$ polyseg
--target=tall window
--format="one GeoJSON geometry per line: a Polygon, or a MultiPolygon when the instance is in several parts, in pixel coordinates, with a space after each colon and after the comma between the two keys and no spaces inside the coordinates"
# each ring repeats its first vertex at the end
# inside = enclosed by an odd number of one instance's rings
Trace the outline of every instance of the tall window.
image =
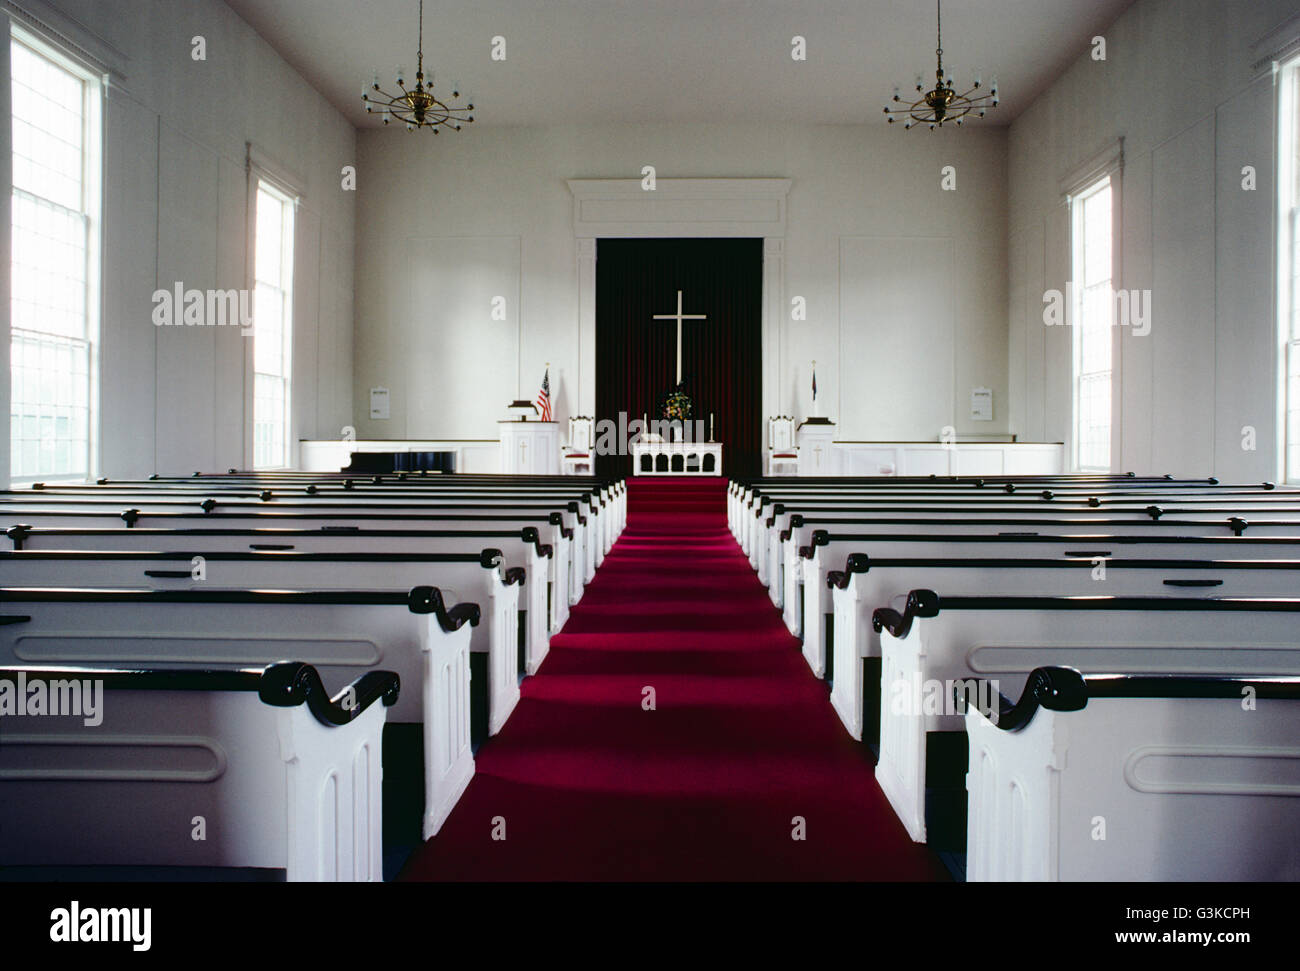
{"type": "Polygon", "coordinates": [[[257,184],[255,219],[254,364],[254,468],[284,467],[290,464],[289,440],[291,388],[294,214],[295,200],[263,180],[257,184]]]}
{"type": "Polygon", "coordinates": [[[11,478],[87,478],[94,469],[99,284],[100,126],[100,81],[38,40],[15,29],[11,37],[11,64],[13,167],[11,246],[11,478]]]}
{"type": "Polygon", "coordinates": [[[1111,408],[1112,324],[1115,305],[1112,288],[1112,250],[1113,224],[1110,180],[1107,176],[1071,198],[1072,220],[1072,270],[1074,305],[1073,350],[1074,454],[1076,470],[1106,472],[1111,467],[1111,408]]]}
{"type": "Polygon", "coordinates": [[[1278,223],[1279,239],[1278,253],[1279,329],[1282,357],[1281,409],[1282,413],[1284,479],[1290,483],[1300,482],[1300,56],[1284,64],[1280,77],[1278,130],[1280,153],[1278,173],[1280,210],[1278,223]]]}

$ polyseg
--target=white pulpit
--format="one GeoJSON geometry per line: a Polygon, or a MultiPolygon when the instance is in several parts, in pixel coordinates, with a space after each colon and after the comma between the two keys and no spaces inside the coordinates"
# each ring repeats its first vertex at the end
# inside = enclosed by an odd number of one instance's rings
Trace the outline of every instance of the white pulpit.
{"type": "Polygon", "coordinates": [[[836,425],[827,418],[814,417],[805,420],[797,429],[797,439],[799,459],[798,474],[802,476],[824,476],[838,474],[838,469],[833,444],[836,432],[836,425]]]}
{"type": "Polygon", "coordinates": [[[560,436],[558,422],[530,421],[499,421],[501,457],[501,473],[512,475],[559,475],[560,436]]]}

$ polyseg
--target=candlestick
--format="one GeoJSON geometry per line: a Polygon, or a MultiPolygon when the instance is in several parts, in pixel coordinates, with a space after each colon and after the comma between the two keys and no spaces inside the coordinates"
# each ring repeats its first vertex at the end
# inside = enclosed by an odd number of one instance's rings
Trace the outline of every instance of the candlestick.
{"type": "Polygon", "coordinates": [[[713,443],[714,437],[714,417],[712,411],[710,414],[710,436],[709,441],[713,443]]]}

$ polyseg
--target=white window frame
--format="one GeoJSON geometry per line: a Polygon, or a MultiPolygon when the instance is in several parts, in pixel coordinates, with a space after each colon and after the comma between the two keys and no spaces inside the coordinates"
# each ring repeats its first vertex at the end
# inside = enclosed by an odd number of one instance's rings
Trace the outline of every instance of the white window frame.
{"type": "Polygon", "coordinates": [[[293,365],[296,299],[299,218],[303,199],[302,180],[277,162],[266,156],[250,143],[248,147],[246,284],[253,299],[253,332],[246,341],[245,362],[245,466],[250,469],[280,469],[293,467],[297,459],[296,450],[293,365]],[[255,394],[257,373],[254,350],[257,314],[256,289],[257,197],[261,186],[290,206],[290,233],[282,235],[282,266],[289,275],[290,284],[284,312],[285,329],[282,362],[285,385],[284,448],[281,464],[257,466],[255,462],[256,408],[255,394]]]}
{"type": "MultiPolygon", "coordinates": [[[[102,288],[104,144],[103,118],[106,77],[81,60],[70,55],[38,33],[9,19],[10,61],[13,44],[18,43],[79,79],[83,86],[82,181],[81,213],[86,222],[86,278],[85,337],[72,339],[79,343],[84,340],[87,357],[87,433],[84,477],[76,473],[61,475],[46,471],[19,475],[14,474],[14,442],[9,440],[9,485],[26,484],[37,481],[77,481],[96,478],[100,473],[101,410],[100,335],[103,295],[102,288]]],[[[6,348],[9,372],[5,379],[12,395],[12,369],[14,364],[6,348]]],[[[11,315],[7,338],[10,349],[16,330],[11,315]]],[[[11,404],[6,410],[6,437],[11,436],[11,404]]],[[[10,222],[12,227],[12,197],[17,189],[9,178],[10,222]]],[[[5,83],[12,84],[12,63],[9,68],[5,83]]],[[[12,115],[10,150],[12,159],[12,115]]],[[[27,331],[37,336],[45,333],[27,331]]]]}
{"type": "Polygon", "coordinates": [[[1115,361],[1117,356],[1113,340],[1115,332],[1114,301],[1108,305],[1112,340],[1108,371],[1108,387],[1111,401],[1108,449],[1111,453],[1105,466],[1085,465],[1081,462],[1080,389],[1083,378],[1081,371],[1085,282],[1083,245],[1084,235],[1083,219],[1085,202],[1104,190],[1111,192],[1110,226],[1111,230],[1111,266],[1109,276],[1109,287],[1113,295],[1116,289],[1114,251],[1117,239],[1114,200],[1114,181],[1109,173],[1104,173],[1070,195],[1070,254],[1073,291],[1071,312],[1073,316],[1071,339],[1071,464],[1075,472],[1109,473],[1113,470],[1115,414],[1114,405],[1116,376],[1115,361]]]}
{"type": "MultiPolygon", "coordinates": [[[[1065,232],[1064,249],[1066,276],[1072,283],[1078,275],[1075,266],[1075,198],[1083,196],[1103,179],[1110,180],[1112,210],[1111,265],[1111,288],[1116,292],[1123,287],[1122,239],[1124,137],[1120,136],[1105,142],[1058,180],[1058,188],[1065,210],[1065,232]]],[[[1123,464],[1123,338],[1132,328],[1115,325],[1112,330],[1111,378],[1110,469],[1120,469],[1123,464]]],[[[1065,440],[1067,464],[1071,470],[1078,471],[1078,418],[1076,366],[1078,337],[1072,332],[1070,336],[1070,353],[1058,377],[1068,389],[1070,408],[1065,440]]],[[[1073,304],[1068,309],[1072,323],[1079,310],[1073,304]]]]}
{"type": "Polygon", "coordinates": [[[1300,374],[1300,326],[1293,324],[1293,315],[1300,311],[1300,293],[1296,293],[1295,268],[1300,255],[1300,156],[1300,124],[1296,124],[1300,97],[1300,51],[1277,65],[1278,206],[1277,223],[1277,319],[1278,363],[1277,372],[1278,404],[1277,463],[1279,480],[1291,484],[1300,484],[1300,457],[1291,462],[1289,443],[1293,438],[1300,440],[1300,429],[1292,429],[1291,413],[1300,411],[1300,401],[1291,401],[1289,376],[1293,368],[1300,374]]]}

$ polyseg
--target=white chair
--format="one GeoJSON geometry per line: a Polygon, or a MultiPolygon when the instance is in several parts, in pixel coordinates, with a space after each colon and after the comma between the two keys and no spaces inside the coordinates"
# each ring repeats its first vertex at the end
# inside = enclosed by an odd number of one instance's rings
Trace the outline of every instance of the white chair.
{"type": "Polygon", "coordinates": [[[798,474],[799,461],[798,450],[794,443],[795,431],[794,418],[787,416],[777,416],[769,420],[768,447],[768,475],[789,474],[798,474]]]}
{"type": "Polygon", "coordinates": [[[569,444],[562,447],[561,465],[564,474],[579,475],[594,475],[594,457],[592,452],[594,433],[594,419],[586,416],[576,416],[569,419],[569,444]]]}

